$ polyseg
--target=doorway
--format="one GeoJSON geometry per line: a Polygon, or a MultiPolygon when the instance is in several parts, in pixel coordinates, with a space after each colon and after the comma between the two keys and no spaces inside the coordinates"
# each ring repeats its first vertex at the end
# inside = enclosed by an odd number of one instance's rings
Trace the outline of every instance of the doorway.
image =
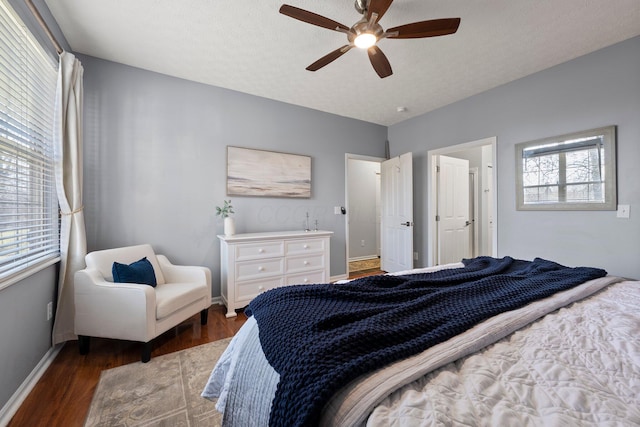
{"type": "Polygon", "coordinates": [[[431,266],[451,262],[450,258],[441,262],[440,257],[444,233],[440,231],[440,214],[442,210],[442,198],[447,196],[448,186],[439,185],[442,178],[438,173],[438,165],[442,156],[459,159],[468,160],[468,183],[468,197],[465,205],[467,214],[464,220],[465,240],[466,249],[461,252],[462,256],[458,255],[457,261],[464,257],[487,255],[497,257],[497,228],[495,220],[495,214],[497,206],[496,185],[497,180],[493,167],[496,161],[496,138],[493,137],[458,145],[429,151],[427,161],[428,176],[430,180],[428,199],[428,247],[427,265],[431,266]]]}
{"type": "Polygon", "coordinates": [[[413,154],[409,152],[389,159],[385,159],[347,154],[345,170],[346,180],[346,253],[347,275],[351,276],[350,262],[362,260],[375,260],[380,262],[379,271],[390,272],[404,271],[413,268],[413,154]],[[370,245],[375,239],[375,251],[370,245]],[[371,176],[375,177],[372,185],[371,176]],[[374,186],[376,191],[370,191],[374,186]]]}
{"type": "Polygon", "coordinates": [[[381,229],[380,225],[381,215],[381,184],[380,177],[381,163],[386,159],[374,157],[346,154],[346,190],[346,271],[348,277],[354,277],[358,275],[380,270],[381,238],[381,229]]]}

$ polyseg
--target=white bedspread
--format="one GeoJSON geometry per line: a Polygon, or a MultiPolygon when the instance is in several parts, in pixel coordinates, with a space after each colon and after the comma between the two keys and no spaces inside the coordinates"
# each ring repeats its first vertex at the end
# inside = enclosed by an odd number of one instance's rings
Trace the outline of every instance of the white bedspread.
{"type": "Polygon", "coordinates": [[[640,282],[624,282],[609,287],[595,296],[553,313],[513,334],[482,351],[449,364],[394,392],[375,408],[368,421],[367,426],[401,425],[409,427],[442,425],[453,426],[489,425],[502,426],[524,425],[533,426],[640,426],[640,282]]]}
{"type": "MultiPolygon", "coordinates": [[[[605,276],[514,311],[501,314],[444,343],[355,380],[339,391],[324,408],[320,424],[324,426],[382,426],[395,425],[408,426],[453,425],[465,426],[504,425],[640,425],[640,282],[625,282],[609,285],[621,279],[605,276]]],[[[279,377],[265,359],[259,344],[257,324],[250,319],[234,339],[214,370],[202,396],[209,398],[219,397],[218,409],[225,412],[224,424],[230,426],[267,425],[271,400],[279,377]]]]}

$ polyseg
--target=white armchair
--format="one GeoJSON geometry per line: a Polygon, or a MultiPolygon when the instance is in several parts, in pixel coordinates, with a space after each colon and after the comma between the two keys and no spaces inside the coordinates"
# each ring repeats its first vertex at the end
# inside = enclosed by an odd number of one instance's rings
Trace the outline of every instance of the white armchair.
{"type": "Polygon", "coordinates": [[[80,354],[85,354],[89,352],[90,337],[97,337],[136,341],[143,342],[141,362],[148,362],[151,356],[152,340],[164,332],[199,312],[201,313],[201,324],[206,325],[208,317],[208,309],[211,304],[211,274],[209,269],[205,267],[172,265],[164,255],[156,255],[149,244],[91,252],[85,258],[87,267],[77,272],[74,277],[75,299],[75,332],[79,339],[80,354]],[[114,262],[130,264],[143,258],[147,258],[153,267],[157,284],[155,288],[147,285],[113,282],[112,267],[114,262]]]}

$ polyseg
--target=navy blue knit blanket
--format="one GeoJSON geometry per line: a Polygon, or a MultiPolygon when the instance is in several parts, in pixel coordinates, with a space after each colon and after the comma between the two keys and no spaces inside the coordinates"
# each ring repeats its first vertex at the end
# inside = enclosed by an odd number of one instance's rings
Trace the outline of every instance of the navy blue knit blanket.
{"type": "Polygon", "coordinates": [[[519,308],[531,302],[607,274],[604,270],[584,267],[570,268],[537,257],[533,262],[503,258],[481,257],[463,261],[465,267],[434,272],[401,276],[370,276],[342,284],[299,285],[274,289],[260,295],[251,302],[245,313],[254,316],[258,324],[260,341],[267,360],[280,376],[270,415],[270,426],[306,426],[317,425],[323,407],[334,393],[356,377],[391,363],[413,355],[450,338],[499,313],[519,308]]]}

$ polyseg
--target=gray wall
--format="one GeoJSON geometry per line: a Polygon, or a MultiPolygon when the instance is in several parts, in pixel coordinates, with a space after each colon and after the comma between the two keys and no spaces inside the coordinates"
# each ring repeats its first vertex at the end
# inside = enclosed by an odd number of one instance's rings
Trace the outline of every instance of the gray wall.
{"type": "Polygon", "coordinates": [[[215,205],[221,205],[226,196],[226,146],[237,146],[312,156],[312,197],[308,199],[249,197],[232,197],[237,233],[302,229],[307,211],[312,222],[318,220],[320,229],[334,231],[331,241],[331,276],[345,274],[346,245],[344,216],[334,214],[333,207],[345,205],[344,153],[383,156],[387,132],[386,127],[303,108],[254,96],[174,78],[90,57],[78,55],[84,67],[84,181],[84,200],[89,250],[101,249],[148,242],[160,253],[165,253],[174,263],[204,265],[213,270],[213,295],[220,295],[219,272],[220,268],[218,235],[223,233],[222,219],[215,216],[215,205]]]}
{"type": "Polygon", "coordinates": [[[55,300],[56,295],[55,286],[57,279],[57,269],[55,265],[46,268],[21,281],[0,290],[0,408],[4,406],[27,377],[45,355],[51,347],[52,320],[47,320],[47,303],[55,300]]]}
{"type": "Polygon", "coordinates": [[[415,247],[423,253],[427,250],[426,226],[427,194],[426,158],[428,150],[459,144],[493,136],[497,136],[497,195],[498,255],[530,259],[536,256],[555,260],[568,265],[587,265],[604,267],[611,274],[640,278],[640,160],[640,36],[513,82],[390,127],[389,138],[392,156],[410,151],[414,152],[415,247]],[[523,212],[515,210],[515,144],[521,142],[612,124],[618,126],[617,166],[618,176],[618,203],[631,205],[631,219],[617,219],[614,211],[523,212]]]}

